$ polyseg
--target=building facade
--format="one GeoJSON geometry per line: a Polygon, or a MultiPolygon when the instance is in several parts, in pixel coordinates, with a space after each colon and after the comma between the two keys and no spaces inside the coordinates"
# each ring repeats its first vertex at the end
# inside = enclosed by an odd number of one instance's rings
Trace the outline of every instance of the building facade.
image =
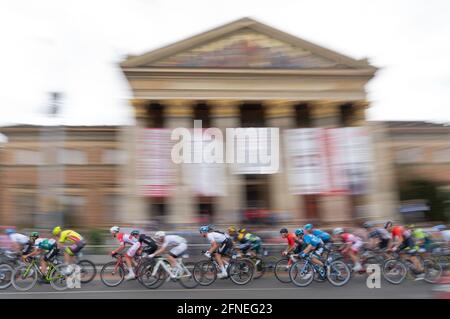
{"type": "MultiPolygon", "coordinates": [[[[373,172],[366,181],[370,191],[362,193],[292,192],[289,179],[291,160],[287,154],[290,148],[285,139],[280,139],[280,170],[274,174],[236,173],[227,163],[221,178],[208,185],[207,190],[223,187],[225,191],[210,195],[209,191],[198,192],[191,181],[201,177],[195,175],[186,181],[183,164],[173,167],[170,189],[163,185],[147,185],[148,192],[140,192],[139,170],[143,144],[158,141],[163,131],[181,127],[192,128],[195,120],[202,120],[203,128],[213,127],[222,129],[244,127],[265,127],[280,128],[280,136],[291,129],[308,129],[363,128],[370,132],[370,127],[366,125],[366,111],[369,106],[365,86],[376,73],[376,69],[365,60],[356,60],[298,38],[248,18],[245,18],[140,56],[130,56],[120,65],[133,91],[132,101],[137,125],[127,131],[128,138],[136,142],[128,144],[129,164],[125,173],[128,196],[127,213],[137,220],[161,218],[170,223],[192,223],[205,214],[214,223],[242,221],[242,214],[254,211],[268,211],[274,216],[294,222],[309,221],[333,222],[354,221],[358,218],[376,217],[380,218],[396,216],[392,181],[373,172]],[[148,132],[145,140],[142,132],[148,132]]],[[[375,147],[373,157],[383,156],[375,147]]],[[[375,160],[373,165],[382,165],[375,160]]]]}
{"type": "Polygon", "coordinates": [[[0,224],[21,227],[37,227],[50,228],[56,224],[79,227],[95,227],[113,223],[118,220],[123,201],[122,168],[126,162],[126,154],[122,147],[120,136],[121,128],[110,126],[71,126],[67,127],[45,126],[17,125],[0,128],[0,132],[7,136],[8,140],[0,151],[0,224]]]}

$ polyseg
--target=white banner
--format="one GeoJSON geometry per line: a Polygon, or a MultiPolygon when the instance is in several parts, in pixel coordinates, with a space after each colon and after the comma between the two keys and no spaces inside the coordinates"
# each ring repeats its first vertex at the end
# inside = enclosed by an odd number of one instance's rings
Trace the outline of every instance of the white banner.
{"type": "Polygon", "coordinates": [[[171,130],[167,129],[142,129],[138,131],[137,144],[137,180],[139,191],[139,195],[144,196],[157,197],[168,196],[171,190],[174,188],[176,180],[176,168],[171,159],[171,151],[173,144],[171,140],[171,130]]]}
{"type": "Polygon", "coordinates": [[[323,130],[319,128],[307,128],[305,129],[291,129],[285,131],[285,147],[287,154],[286,163],[287,161],[288,176],[291,193],[296,194],[318,194],[326,192],[329,188],[328,181],[326,153],[323,130]]]}

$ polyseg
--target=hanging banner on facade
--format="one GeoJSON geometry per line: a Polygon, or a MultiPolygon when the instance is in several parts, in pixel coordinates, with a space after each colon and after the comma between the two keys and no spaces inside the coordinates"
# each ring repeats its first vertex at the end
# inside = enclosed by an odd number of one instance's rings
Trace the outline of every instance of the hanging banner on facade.
{"type": "Polygon", "coordinates": [[[359,127],[335,128],[334,129],[312,128],[285,130],[285,136],[289,185],[292,194],[364,194],[368,192],[372,161],[370,134],[363,128],[359,127]]]}
{"type": "Polygon", "coordinates": [[[211,197],[218,196],[226,196],[225,177],[225,164],[223,160],[218,162],[214,161],[214,152],[218,152],[223,153],[223,141],[212,134],[210,129],[202,129],[200,134],[194,134],[194,130],[191,130],[191,142],[190,155],[186,154],[192,160],[184,162],[182,167],[183,177],[183,184],[188,185],[196,195],[211,197]],[[202,159],[197,161],[194,159],[202,159]]]}
{"type": "Polygon", "coordinates": [[[304,129],[290,129],[284,131],[285,141],[285,149],[287,153],[286,163],[290,190],[292,194],[319,194],[329,191],[328,176],[328,170],[325,145],[324,140],[324,131],[319,128],[306,128],[304,129]]]}
{"type": "Polygon", "coordinates": [[[329,160],[329,165],[332,173],[331,186],[335,188],[345,188],[348,193],[353,194],[365,194],[369,192],[369,182],[371,178],[371,169],[373,164],[372,155],[372,142],[368,131],[362,127],[346,127],[344,128],[327,129],[327,134],[329,138],[330,155],[329,160]]]}
{"type": "Polygon", "coordinates": [[[142,129],[138,131],[137,144],[137,182],[140,196],[159,197],[163,197],[168,196],[171,190],[174,189],[176,180],[176,168],[171,159],[171,151],[173,144],[171,137],[171,130],[167,129],[142,129]]]}

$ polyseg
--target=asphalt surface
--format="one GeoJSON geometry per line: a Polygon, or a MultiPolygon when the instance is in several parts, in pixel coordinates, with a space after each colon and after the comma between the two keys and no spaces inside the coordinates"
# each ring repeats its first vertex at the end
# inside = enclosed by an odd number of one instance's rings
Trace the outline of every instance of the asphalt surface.
{"type": "Polygon", "coordinates": [[[290,283],[283,284],[270,274],[243,286],[238,286],[227,279],[218,280],[209,287],[198,287],[194,289],[186,289],[175,282],[166,282],[159,288],[154,290],[146,289],[135,280],[124,282],[117,287],[112,288],[104,285],[97,279],[88,284],[84,285],[80,288],[68,289],[64,291],[56,291],[49,285],[38,285],[26,292],[17,291],[12,286],[5,290],[0,290],[0,299],[56,298],[67,299],[75,299],[79,298],[88,299],[242,299],[300,299],[357,298],[370,299],[377,298],[381,299],[404,298],[412,299],[417,298],[433,298],[433,285],[421,281],[417,282],[406,280],[401,285],[392,285],[382,280],[380,288],[369,289],[366,285],[366,277],[361,275],[355,277],[346,285],[342,287],[335,287],[327,282],[320,283],[316,282],[305,288],[299,288],[290,283]]]}

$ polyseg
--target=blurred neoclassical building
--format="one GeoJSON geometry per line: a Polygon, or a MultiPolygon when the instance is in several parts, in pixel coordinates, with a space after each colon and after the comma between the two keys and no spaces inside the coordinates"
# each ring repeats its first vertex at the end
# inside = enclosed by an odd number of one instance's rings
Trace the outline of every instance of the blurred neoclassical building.
{"type": "MultiPolygon", "coordinates": [[[[369,142],[353,147],[369,150],[372,158],[370,172],[364,177],[365,191],[351,190],[331,192],[327,190],[292,190],[296,182],[302,184],[301,176],[317,176],[327,169],[326,165],[311,173],[318,161],[306,164],[309,173],[302,173],[301,168],[292,168],[295,156],[303,152],[308,153],[306,141],[301,147],[284,138],[286,132],[291,132],[302,141],[318,128],[330,135],[348,136],[332,129],[357,128],[362,130],[346,130],[350,135],[361,131],[370,136],[371,128],[366,122],[366,111],[369,106],[365,87],[378,70],[366,60],[357,60],[314,44],[251,19],[244,18],[165,47],[137,56],[130,56],[120,65],[135,95],[131,102],[134,109],[137,126],[128,128],[126,140],[135,142],[127,144],[130,162],[125,171],[127,199],[123,219],[144,220],[158,217],[172,223],[194,222],[200,215],[211,216],[214,223],[239,222],[243,211],[266,210],[279,217],[298,222],[307,221],[354,221],[358,218],[391,218],[396,216],[396,198],[391,164],[385,160],[385,150],[369,142]],[[186,166],[180,165],[171,166],[164,159],[168,152],[161,141],[167,141],[171,129],[179,127],[192,128],[194,119],[202,120],[203,128],[270,127],[280,128],[280,171],[272,174],[238,173],[226,164],[220,173],[206,168],[195,170],[186,179],[186,166]]],[[[321,143],[322,135],[317,135],[313,143],[321,143]]]]}

